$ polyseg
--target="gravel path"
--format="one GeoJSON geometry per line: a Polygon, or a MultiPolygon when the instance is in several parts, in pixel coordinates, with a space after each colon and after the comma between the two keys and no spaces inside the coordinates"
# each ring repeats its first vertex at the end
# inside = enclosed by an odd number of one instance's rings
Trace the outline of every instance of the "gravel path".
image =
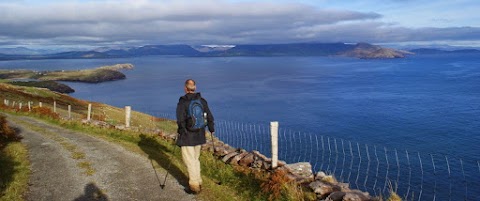
{"type": "Polygon", "coordinates": [[[163,183],[164,171],[157,171],[157,177],[150,160],[143,156],[131,152],[118,145],[91,136],[48,124],[30,117],[7,116],[12,126],[20,130],[20,134],[24,137],[23,142],[28,146],[31,163],[32,173],[29,184],[29,192],[26,196],[27,200],[66,200],[70,201],[99,200],[196,200],[193,195],[185,193],[184,188],[173,177],[169,177],[165,189],[161,189],[159,178],[163,183]]]}

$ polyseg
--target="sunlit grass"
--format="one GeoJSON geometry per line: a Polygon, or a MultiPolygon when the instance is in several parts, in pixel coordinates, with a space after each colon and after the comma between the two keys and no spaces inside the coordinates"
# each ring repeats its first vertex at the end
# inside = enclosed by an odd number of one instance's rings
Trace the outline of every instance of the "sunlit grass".
{"type": "Polygon", "coordinates": [[[8,144],[3,150],[0,150],[0,201],[17,201],[23,200],[23,197],[27,189],[29,176],[31,172],[30,169],[30,164],[28,158],[28,152],[26,146],[19,142],[13,142],[8,144]]]}

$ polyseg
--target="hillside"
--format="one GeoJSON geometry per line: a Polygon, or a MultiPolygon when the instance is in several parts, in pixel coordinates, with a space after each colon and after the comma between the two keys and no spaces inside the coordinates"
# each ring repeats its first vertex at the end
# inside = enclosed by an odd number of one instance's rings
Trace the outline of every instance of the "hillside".
{"type": "Polygon", "coordinates": [[[372,45],[365,43],[354,44],[338,43],[293,43],[289,44],[253,44],[231,45],[190,46],[188,45],[148,45],[139,47],[125,48],[101,48],[89,51],[75,51],[44,55],[0,55],[0,60],[17,59],[80,59],[103,58],[136,57],[154,55],[174,56],[197,57],[224,57],[247,56],[343,56],[360,58],[365,59],[372,59],[383,58],[387,59],[396,58],[402,58],[411,53],[403,51],[372,45]]]}
{"type": "MultiPolygon", "coordinates": [[[[76,70],[68,70],[46,71],[20,70],[0,70],[0,79],[29,79],[45,81],[63,81],[76,82],[97,83],[124,79],[127,77],[122,73],[118,70],[127,69],[132,69],[134,65],[130,64],[117,64],[112,66],[104,66],[92,69],[76,70]]],[[[53,87],[53,83],[29,83],[29,86],[36,86],[34,85],[41,86],[47,84],[53,87]]],[[[59,83],[55,85],[60,86],[59,83]]]]}

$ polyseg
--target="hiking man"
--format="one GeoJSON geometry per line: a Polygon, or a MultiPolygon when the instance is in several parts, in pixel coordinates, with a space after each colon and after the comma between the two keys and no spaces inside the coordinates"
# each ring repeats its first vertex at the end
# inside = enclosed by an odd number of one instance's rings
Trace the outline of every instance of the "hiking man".
{"type": "Polygon", "coordinates": [[[190,79],[185,81],[184,90],[186,94],[179,99],[176,111],[178,131],[177,145],[181,147],[182,158],[187,168],[189,180],[189,187],[191,192],[195,193],[199,193],[201,189],[202,180],[200,172],[200,163],[199,158],[201,149],[201,145],[206,143],[205,128],[208,125],[208,129],[213,135],[214,131],[214,119],[210,111],[207,103],[205,99],[201,97],[200,93],[195,93],[196,89],[196,84],[194,80],[190,79]]]}

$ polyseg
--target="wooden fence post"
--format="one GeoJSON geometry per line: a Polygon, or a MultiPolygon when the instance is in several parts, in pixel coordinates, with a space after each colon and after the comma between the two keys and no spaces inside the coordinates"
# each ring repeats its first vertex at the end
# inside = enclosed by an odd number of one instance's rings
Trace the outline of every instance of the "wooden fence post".
{"type": "Polygon", "coordinates": [[[91,112],[92,106],[89,102],[88,106],[87,119],[87,121],[90,121],[91,119],[91,112]]]}
{"type": "Polygon", "coordinates": [[[56,101],[54,101],[53,104],[53,112],[56,113],[57,112],[56,107],[56,101]]]}
{"type": "Polygon", "coordinates": [[[71,105],[68,105],[68,118],[71,119],[71,105]]]}
{"type": "Polygon", "coordinates": [[[270,123],[271,134],[271,138],[272,162],[272,169],[275,169],[278,165],[278,129],[279,125],[277,121],[270,123]]]}
{"type": "Polygon", "coordinates": [[[28,101],[28,110],[31,111],[31,101],[28,101]]]}
{"type": "Polygon", "coordinates": [[[19,105],[19,110],[23,109],[22,108],[22,102],[20,102],[19,105]]]}
{"type": "Polygon", "coordinates": [[[125,127],[128,128],[130,127],[131,113],[131,106],[125,106],[125,127]]]}

